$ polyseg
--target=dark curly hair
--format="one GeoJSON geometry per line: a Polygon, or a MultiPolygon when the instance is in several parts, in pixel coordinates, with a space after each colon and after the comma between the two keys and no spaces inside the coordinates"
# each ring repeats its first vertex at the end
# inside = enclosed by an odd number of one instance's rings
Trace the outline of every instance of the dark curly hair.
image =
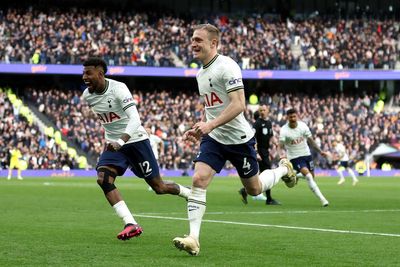
{"type": "Polygon", "coordinates": [[[93,67],[101,66],[103,68],[104,74],[107,73],[107,65],[105,61],[101,58],[95,57],[89,57],[83,64],[83,66],[95,66],[93,67]]]}

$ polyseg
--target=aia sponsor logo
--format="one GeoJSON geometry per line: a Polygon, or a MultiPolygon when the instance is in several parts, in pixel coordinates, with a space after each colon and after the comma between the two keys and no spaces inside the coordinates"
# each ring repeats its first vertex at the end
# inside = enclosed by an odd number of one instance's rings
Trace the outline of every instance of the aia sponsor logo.
{"type": "Polygon", "coordinates": [[[296,145],[301,143],[305,140],[304,139],[303,137],[299,137],[301,138],[294,139],[290,141],[291,146],[292,145],[296,145]]]}
{"type": "Polygon", "coordinates": [[[223,102],[218,96],[215,92],[211,92],[210,94],[206,94],[204,95],[205,105],[207,107],[211,107],[218,104],[223,104],[223,102]]]}
{"type": "Polygon", "coordinates": [[[116,120],[118,120],[122,118],[117,114],[113,112],[108,112],[110,113],[96,113],[98,118],[99,118],[102,124],[106,123],[110,123],[116,120]]]}

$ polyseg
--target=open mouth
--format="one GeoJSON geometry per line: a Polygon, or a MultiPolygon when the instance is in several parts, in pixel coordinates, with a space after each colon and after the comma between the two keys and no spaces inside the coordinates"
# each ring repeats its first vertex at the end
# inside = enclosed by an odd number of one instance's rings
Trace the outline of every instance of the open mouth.
{"type": "Polygon", "coordinates": [[[92,86],[92,83],[88,81],[84,81],[85,85],[89,88],[93,87],[92,86]]]}
{"type": "Polygon", "coordinates": [[[193,51],[193,55],[196,56],[200,53],[201,49],[197,48],[192,50],[193,51]]]}

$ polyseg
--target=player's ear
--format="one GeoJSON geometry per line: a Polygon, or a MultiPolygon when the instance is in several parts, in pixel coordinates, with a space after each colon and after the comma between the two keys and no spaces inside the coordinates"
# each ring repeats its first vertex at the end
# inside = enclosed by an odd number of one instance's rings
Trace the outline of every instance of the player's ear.
{"type": "Polygon", "coordinates": [[[218,40],[216,39],[212,39],[211,42],[211,48],[217,48],[218,46],[218,40]]]}
{"type": "Polygon", "coordinates": [[[98,71],[98,76],[101,77],[99,78],[104,77],[104,73],[103,69],[99,68],[98,71]]]}

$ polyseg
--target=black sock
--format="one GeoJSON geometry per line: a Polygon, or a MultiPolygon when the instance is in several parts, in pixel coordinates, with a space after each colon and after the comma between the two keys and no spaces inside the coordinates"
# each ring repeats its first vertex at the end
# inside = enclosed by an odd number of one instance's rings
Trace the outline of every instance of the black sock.
{"type": "Polygon", "coordinates": [[[271,191],[270,189],[269,189],[265,191],[267,200],[268,201],[272,200],[271,191]]]}

